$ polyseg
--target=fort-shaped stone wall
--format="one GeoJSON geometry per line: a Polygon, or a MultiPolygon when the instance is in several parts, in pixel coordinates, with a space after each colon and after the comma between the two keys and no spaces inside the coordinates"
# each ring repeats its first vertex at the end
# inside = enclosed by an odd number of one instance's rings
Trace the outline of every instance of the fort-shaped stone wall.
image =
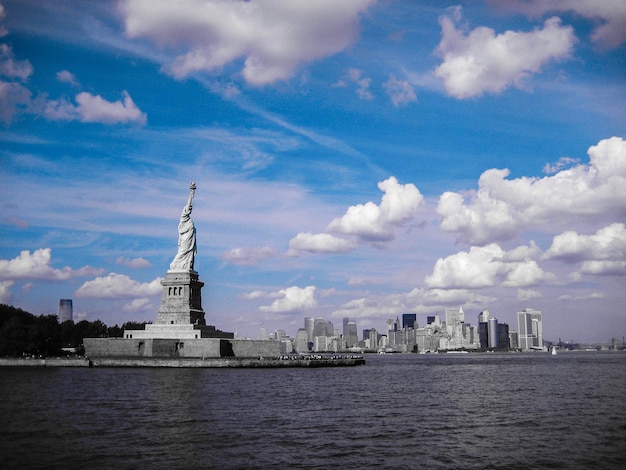
{"type": "Polygon", "coordinates": [[[105,357],[136,358],[209,358],[232,357],[275,357],[280,355],[280,343],[275,341],[209,338],[190,339],[152,338],[138,339],[118,338],[83,338],[87,358],[105,357]]]}

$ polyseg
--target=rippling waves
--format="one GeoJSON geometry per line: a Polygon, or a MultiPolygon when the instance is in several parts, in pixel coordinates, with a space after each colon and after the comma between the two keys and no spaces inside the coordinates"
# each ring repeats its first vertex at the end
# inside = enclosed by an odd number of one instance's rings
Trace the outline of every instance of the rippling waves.
{"type": "Polygon", "coordinates": [[[557,356],[538,354],[396,355],[367,356],[366,366],[350,368],[296,369],[94,369],[0,368],[0,414],[4,433],[0,446],[3,468],[303,468],[307,469],[348,468],[445,468],[528,469],[624,468],[626,464],[626,406],[623,395],[626,382],[626,353],[564,353],[557,356]]]}

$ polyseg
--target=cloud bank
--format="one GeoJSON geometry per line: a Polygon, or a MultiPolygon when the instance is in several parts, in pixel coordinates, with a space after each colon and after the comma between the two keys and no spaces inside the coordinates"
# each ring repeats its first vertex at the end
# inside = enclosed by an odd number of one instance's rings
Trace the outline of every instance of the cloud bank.
{"type": "Polygon", "coordinates": [[[554,237],[551,246],[544,254],[543,259],[557,259],[569,263],[582,263],[580,270],[581,274],[610,275],[626,275],[626,226],[622,223],[615,223],[599,229],[594,235],[581,235],[574,231],[568,231],[554,237]]]}
{"type": "Polygon", "coordinates": [[[50,266],[51,258],[51,248],[42,248],[31,252],[27,250],[22,251],[18,257],[10,260],[0,260],[0,280],[12,280],[23,279],[55,281],[62,281],[77,277],[89,276],[101,274],[102,270],[92,268],[88,266],[75,270],[67,266],[61,269],[56,269],[50,266]]]}
{"type": "Polygon", "coordinates": [[[176,78],[184,78],[195,72],[217,70],[237,60],[243,60],[243,76],[248,83],[255,85],[263,85],[290,78],[301,64],[340,52],[352,44],[358,36],[360,14],[373,4],[374,0],[294,0],[287,2],[277,2],[273,0],[234,1],[212,0],[185,0],[177,2],[150,0],[128,0],[120,3],[120,10],[124,18],[126,34],[131,38],[147,37],[159,44],[174,47],[180,53],[164,68],[176,78]]]}
{"type": "Polygon", "coordinates": [[[74,296],[78,298],[109,299],[127,298],[153,296],[160,294],[162,290],[161,278],[157,278],[149,283],[141,283],[132,279],[126,275],[111,273],[109,275],[101,277],[86,282],[75,291],[74,296]]]}
{"type": "Polygon", "coordinates": [[[44,113],[45,117],[50,120],[61,121],[73,121],[75,120],[86,123],[118,124],[129,123],[136,123],[141,125],[145,125],[147,121],[147,116],[136,105],[128,93],[125,90],[122,95],[122,99],[114,102],[107,101],[99,95],[93,95],[87,92],[78,93],[75,98],[77,105],[73,105],[64,99],[56,100],[52,100],[47,103],[44,113]]]}
{"type": "Polygon", "coordinates": [[[496,0],[489,0],[490,3],[496,3],[500,10],[511,12],[521,12],[531,17],[540,16],[548,13],[571,12],[594,21],[595,25],[591,38],[595,42],[605,47],[616,47],[626,42],[626,3],[621,0],[579,0],[575,1],[567,0],[508,0],[504,2],[496,0]]]}
{"type": "Polygon", "coordinates": [[[289,250],[288,255],[295,256],[303,252],[316,253],[345,253],[356,249],[359,243],[372,243],[378,246],[394,239],[396,230],[408,224],[415,219],[416,214],[424,204],[424,198],[414,184],[401,185],[395,177],[391,177],[378,183],[378,188],[384,192],[380,205],[371,202],[350,206],[343,216],[333,219],[328,225],[325,232],[316,234],[308,232],[301,232],[289,242],[289,250]],[[345,235],[351,239],[343,238],[345,235]]]}
{"type": "Polygon", "coordinates": [[[528,32],[507,31],[497,35],[494,30],[486,27],[479,27],[473,30],[467,35],[456,27],[461,18],[460,6],[452,10],[452,15],[444,15],[440,19],[442,38],[436,52],[443,58],[443,63],[434,70],[435,75],[442,80],[447,93],[459,99],[480,96],[486,92],[498,93],[512,85],[522,87],[531,74],[540,72],[542,67],[552,60],[565,58],[569,56],[577,40],[571,27],[561,25],[560,19],[555,17],[545,21],[543,28],[528,32]]]}
{"type": "Polygon", "coordinates": [[[545,229],[546,225],[553,228],[555,220],[560,224],[573,226],[582,219],[593,219],[608,216],[623,220],[626,216],[626,142],[618,136],[600,141],[596,146],[589,147],[588,153],[590,160],[589,165],[582,164],[543,178],[523,177],[508,181],[509,169],[491,169],[484,172],[479,179],[478,190],[467,194],[444,192],[439,199],[437,211],[441,218],[440,229],[455,234],[458,241],[472,245],[486,245],[493,242],[510,240],[523,229],[545,229]]]}
{"type": "Polygon", "coordinates": [[[530,287],[552,278],[553,276],[545,273],[534,260],[527,255],[537,251],[535,245],[521,247],[508,254],[498,245],[494,243],[483,247],[473,247],[467,252],[463,251],[437,260],[432,274],[425,278],[425,285],[430,288],[451,289],[476,289],[496,286],[501,283],[504,287],[530,287]]]}
{"type": "Polygon", "coordinates": [[[309,286],[302,288],[296,286],[292,286],[269,295],[277,298],[270,304],[272,305],[259,307],[262,312],[283,313],[290,313],[301,312],[316,307],[317,303],[315,296],[316,286],[309,286]]]}

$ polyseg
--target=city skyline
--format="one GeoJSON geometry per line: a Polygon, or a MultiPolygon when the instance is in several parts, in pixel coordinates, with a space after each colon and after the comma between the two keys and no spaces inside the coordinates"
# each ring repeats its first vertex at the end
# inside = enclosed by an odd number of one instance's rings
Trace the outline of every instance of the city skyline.
{"type": "Polygon", "coordinates": [[[72,299],[74,321],[100,319],[108,325],[156,320],[163,278],[176,253],[177,225],[191,180],[197,183],[192,216],[198,234],[195,268],[204,284],[202,301],[208,325],[256,338],[261,328],[297,331],[304,317],[321,316],[339,325],[343,317],[355,319],[360,328],[382,328],[387,320],[409,312],[428,317],[460,304],[469,312],[491,311],[500,321],[514,325],[517,312],[529,307],[542,311],[547,337],[599,343],[626,335],[626,291],[626,114],[624,4],[617,0],[598,5],[489,0],[474,2],[295,1],[291,2],[198,0],[180,2],[0,0],[0,301],[39,315],[57,312],[60,299],[72,299]]]}
{"type": "MultiPolygon", "coordinates": [[[[550,344],[578,346],[575,342],[561,339],[555,340],[545,339],[543,333],[543,312],[530,308],[526,308],[516,313],[516,325],[511,328],[509,324],[501,321],[486,310],[479,312],[476,324],[466,320],[464,309],[460,306],[446,309],[443,319],[438,315],[429,315],[423,323],[418,323],[416,313],[403,313],[401,322],[399,317],[386,319],[386,329],[367,328],[362,330],[362,337],[358,337],[356,319],[343,317],[343,329],[335,328],[332,322],[320,317],[305,317],[303,326],[291,335],[280,329],[268,335],[263,325],[259,339],[268,339],[280,342],[282,354],[318,352],[364,351],[368,352],[421,353],[485,351],[547,351],[550,344]]],[[[610,342],[603,343],[602,348],[610,343],[614,349],[618,339],[613,337],[610,342]]]]}

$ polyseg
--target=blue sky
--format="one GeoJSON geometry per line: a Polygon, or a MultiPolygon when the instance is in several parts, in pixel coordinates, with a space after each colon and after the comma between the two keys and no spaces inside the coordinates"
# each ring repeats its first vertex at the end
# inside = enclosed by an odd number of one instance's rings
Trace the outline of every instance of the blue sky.
{"type": "Polygon", "coordinates": [[[117,323],[155,320],[160,300],[160,281],[176,253],[177,225],[192,179],[197,185],[193,214],[198,236],[197,270],[204,282],[203,305],[208,323],[241,336],[258,337],[261,325],[295,334],[306,316],[322,316],[340,326],[343,316],[356,317],[359,328],[384,330],[386,319],[413,311],[423,325],[425,317],[461,303],[471,324],[484,309],[516,329],[516,312],[529,306],[544,311],[544,336],[554,340],[604,341],[626,335],[626,227],[626,5],[621,1],[336,1],[70,1],[0,0],[0,230],[0,300],[38,314],[56,313],[59,298],[73,298],[75,318],[117,323]]]}

